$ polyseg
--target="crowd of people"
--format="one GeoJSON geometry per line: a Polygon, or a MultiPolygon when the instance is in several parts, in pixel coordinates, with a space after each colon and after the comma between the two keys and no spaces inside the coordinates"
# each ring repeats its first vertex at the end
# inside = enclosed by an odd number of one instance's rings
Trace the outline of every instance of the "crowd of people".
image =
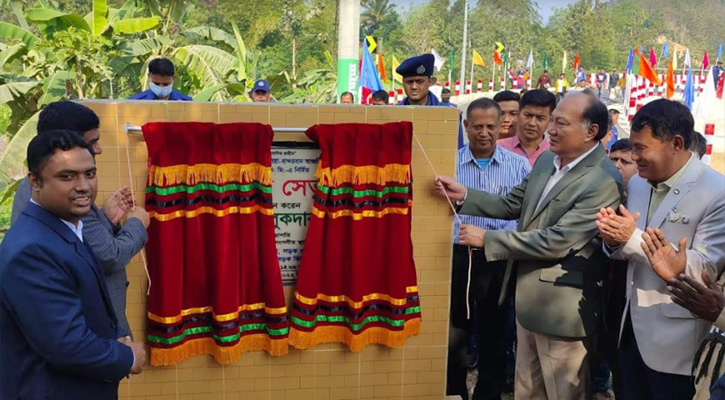
{"type": "MultiPolygon", "coordinates": [[[[618,111],[608,109],[591,90],[566,93],[567,81],[553,83],[545,71],[533,90],[498,92],[493,99],[479,98],[469,103],[462,118],[456,177],[439,176],[430,185],[454,203],[460,216],[454,223],[447,392],[468,399],[467,376],[472,367],[479,372],[472,399],[498,399],[508,390],[521,399],[581,399],[609,397],[610,375],[617,399],[725,399],[725,363],[725,298],[722,287],[725,264],[725,177],[700,161],[706,141],[694,131],[693,115],[681,103],[657,99],[639,110],[632,121],[630,138],[618,138],[618,111]]],[[[95,204],[97,185],[95,156],[101,154],[99,120],[92,110],[78,103],[63,101],[47,105],[39,115],[38,134],[27,147],[28,176],[20,183],[13,204],[12,225],[0,247],[0,398],[115,398],[120,379],[141,372],[147,357],[142,342],[133,339],[126,316],[127,264],[146,242],[149,216],[134,200],[128,187],[116,190],[100,209],[95,204]]],[[[398,104],[453,107],[448,89],[441,90],[441,100],[431,92],[434,56],[427,54],[405,60],[395,71],[402,75],[406,98],[398,104]]],[[[174,67],[169,60],[158,59],[149,63],[148,89],[131,99],[191,100],[173,89],[174,67]]],[[[268,81],[257,80],[249,94],[254,102],[273,101],[268,81]]],[[[372,105],[388,105],[387,92],[372,93],[372,105]]],[[[354,94],[345,92],[340,103],[354,103],[354,94]]]]}

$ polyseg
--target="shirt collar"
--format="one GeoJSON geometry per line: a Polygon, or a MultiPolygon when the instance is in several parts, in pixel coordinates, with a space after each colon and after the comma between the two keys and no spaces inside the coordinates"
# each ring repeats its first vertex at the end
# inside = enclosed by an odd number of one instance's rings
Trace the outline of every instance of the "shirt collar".
{"type": "MultiPolygon", "coordinates": [[[[466,144],[462,156],[462,164],[465,164],[471,162],[475,164],[480,167],[475,156],[473,154],[470,148],[470,144],[466,144]]],[[[496,146],[493,155],[491,156],[491,160],[501,164],[501,154],[498,146],[496,146]]]]}
{"type": "Polygon", "coordinates": [[[658,183],[656,184],[652,182],[648,181],[650,185],[655,191],[659,191],[668,190],[674,185],[690,164],[695,156],[693,153],[686,163],[676,172],[669,178],[663,182],[658,183]]]}
{"type": "Polygon", "coordinates": [[[559,155],[555,156],[553,162],[556,169],[556,173],[565,173],[573,169],[585,158],[590,154],[596,150],[597,146],[600,146],[600,144],[596,144],[592,148],[575,159],[562,168],[560,168],[561,161],[559,155]]]}
{"type": "MultiPolygon", "coordinates": [[[[72,223],[63,219],[59,218],[62,223],[63,223],[70,228],[73,233],[79,238],[82,243],[83,241],[83,234],[82,236],[83,223],[80,219],[78,222],[78,226],[77,227],[72,223]]],[[[44,209],[44,207],[35,201],[34,201],[31,197],[30,202],[44,209]]]]}

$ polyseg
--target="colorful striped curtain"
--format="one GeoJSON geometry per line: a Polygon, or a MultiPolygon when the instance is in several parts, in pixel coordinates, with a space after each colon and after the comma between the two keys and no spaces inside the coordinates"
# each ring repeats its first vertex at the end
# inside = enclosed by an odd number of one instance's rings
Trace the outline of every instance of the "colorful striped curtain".
{"type": "Polygon", "coordinates": [[[316,175],[319,179],[315,192],[311,219],[302,256],[291,319],[290,344],[305,350],[320,343],[335,342],[345,343],[352,351],[358,351],[372,343],[396,347],[402,346],[406,338],[420,331],[420,310],[411,238],[411,220],[412,198],[411,155],[412,124],[408,122],[383,124],[345,124],[312,126],[305,134],[320,145],[321,154],[316,175]]]}
{"type": "Polygon", "coordinates": [[[288,319],[276,250],[271,183],[271,149],[273,134],[271,126],[253,123],[217,124],[191,123],[150,123],[143,126],[149,165],[145,204],[151,218],[147,248],[151,285],[148,300],[148,340],[151,350],[151,365],[175,365],[195,355],[210,354],[221,364],[234,363],[245,351],[265,350],[274,355],[287,354],[288,319]]]}

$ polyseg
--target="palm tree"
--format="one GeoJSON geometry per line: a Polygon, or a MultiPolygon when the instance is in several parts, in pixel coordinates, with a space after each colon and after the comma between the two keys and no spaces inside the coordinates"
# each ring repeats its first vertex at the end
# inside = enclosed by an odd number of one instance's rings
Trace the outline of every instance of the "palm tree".
{"type": "MultiPolygon", "coordinates": [[[[361,25],[364,35],[371,35],[382,25],[384,21],[390,14],[394,12],[395,6],[394,4],[390,4],[389,0],[362,0],[362,6],[364,10],[361,16],[361,25]]],[[[382,53],[382,38],[378,38],[377,42],[379,47],[378,53],[382,53]]]]}

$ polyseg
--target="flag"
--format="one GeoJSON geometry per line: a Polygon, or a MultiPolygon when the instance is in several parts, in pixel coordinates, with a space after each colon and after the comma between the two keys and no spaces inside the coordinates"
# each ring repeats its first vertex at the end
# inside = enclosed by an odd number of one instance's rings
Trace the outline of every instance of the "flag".
{"type": "Polygon", "coordinates": [[[631,47],[630,49],[627,63],[626,68],[627,73],[631,73],[633,66],[633,61],[634,51],[631,47]]]}
{"type": "Polygon", "coordinates": [[[472,60],[473,64],[480,66],[485,66],[484,60],[483,59],[479,53],[474,49],[472,51],[472,60]]]}
{"type": "Polygon", "coordinates": [[[677,51],[675,48],[673,51],[672,63],[673,61],[673,69],[676,70],[677,68],[677,51]]]}
{"type": "Polygon", "coordinates": [[[721,58],[722,57],[722,53],[723,45],[724,44],[720,43],[716,57],[717,57],[717,59],[721,58]]]}
{"type": "Polygon", "coordinates": [[[714,74],[713,68],[710,68],[707,72],[705,85],[702,92],[699,94],[697,103],[694,106],[693,116],[697,119],[706,117],[709,106],[715,102],[717,94],[716,95],[717,90],[715,86],[714,74]]]}
{"type": "Polygon", "coordinates": [[[438,54],[434,49],[431,49],[431,53],[434,57],[434,65],[437,71],[440,72],[440,70],[444,64],[445,63],[445,59],[438,54]]]}
{"type": "Polygon", "coordinates": [[[705,51],[703,56],[702,67],[703,69],[707,69],[710,63],[709,62],[708,55],[707,51],[705,51]]]}
{"type": "Polygon", "coordinates": [[[548,55],[545,53],[544,53],[542,62],[542,66],[544,70],[548,70],[548,55]]]}
{"type": "MultiPolygon", "coordinates": [[[[694,102],[694,83],[692,74],[692,70],[691,66],[688,70],[686,84],[684,90],[684,96],[683,101],[686,106],[691,110],[694,102]]],[[[687,54],[689,57],[689,49],[687,54]]]]}
{"type": "Polygon", "coordinates": [[[387,77],[383,59],[382,55],[378,53],[376,59],[377,70],[379,74],[382,81],[387,81],[387,77]]]}
{"type": "Polygon", "coordinates": [[[690,48],[686,49],[686,52],[684,60],[684,67],[689,68],[691,68],[692,67],[690,55],[689,49],[690,48]]]}
{"type": "Polygon", "coordinates": [[[647,79],[659,87],[662,84],[658,74],[657,74],[652,66],[640,52],[639,57],[639,63],[638,74],[644,78],[647,79]]]}
{"type": "Polygon", "coordinates": [[[374,62],[368,46],[363,46],[363,56],[358,87],[367,88],[373,92],[380,90],[385,90],[379,76],[374,62]]]}
{"type": "Polygon", "coordinates": [[[635,57],[636,56],[633,60],[632,67],[632,71],[631,71],[633,75],[638,75],[639,73],[639,57],[641,53],[636,47],[634,50],[635,57]]]}
{"type": "Polygon", "coordinates": [[[401,83],[403,82],[403,76],[394,71],[399,67],[400,63],[396,58],[393,54],[392,61],[393,79],[401,83]]]}
{"type": "Polygon", "coordinates": [[[564,73],[566,71],[567,67],[567,55],[566,51],[564,51],[562,63],[562,73],[564,73]]]}
{"type": "Polygon", "coordinates": [[[580,57],[578,52],[575,56],[574,62],[573,65],[574,70],[578,69],[579,66],[581,62],[580,57]]]}
{"type": "Polygon", "coordinates": [[[657,59],[653,48],[650,49],[649,61],[652,66],[655,66],[657,62],[657,59]]]}
{"type": "Polygon", "coordinates": [[[367,48],[368,46],[370,53],[374,52],[377,46],[376,42],[372,36],[371,35],[367,35],[366,38],[368,44],[367,48]]]}
{"type": "Polygon", "coordinates": [[[666,98],[670,98],[674,95],[675,91],[674,72],[674,68],[672,59],[668,63],[668,67],[667,71],[666,80],[665,79],[667,89],[666,90],[666,98]]]}
{"type": "Polygon", "coordinates": [[[510,51],[506,51],[508,52],[504,53],[504,60],[503,60],[505,68],[506,67],[510,67],[510,51]]]}
{"type": "Polygon", "coordinates": [[[527,70],[528,68],[530,72],[533,67],[533,52],[534,51],[530,50],[530,53],[527,60],[527,70]]]}
{"type": "Polygon", "coordinates": [[[666,40],[663,45],[662,54],[663,57],[669,57],[669,54],[668,43],[666,40]]]}
{"type": "Polygon", "coordinates": [[[495,63],[500,66],[502,63],[502,61],[498,52],[494,51],[494,55],[493,57],[494,63],[495,63]]]}

